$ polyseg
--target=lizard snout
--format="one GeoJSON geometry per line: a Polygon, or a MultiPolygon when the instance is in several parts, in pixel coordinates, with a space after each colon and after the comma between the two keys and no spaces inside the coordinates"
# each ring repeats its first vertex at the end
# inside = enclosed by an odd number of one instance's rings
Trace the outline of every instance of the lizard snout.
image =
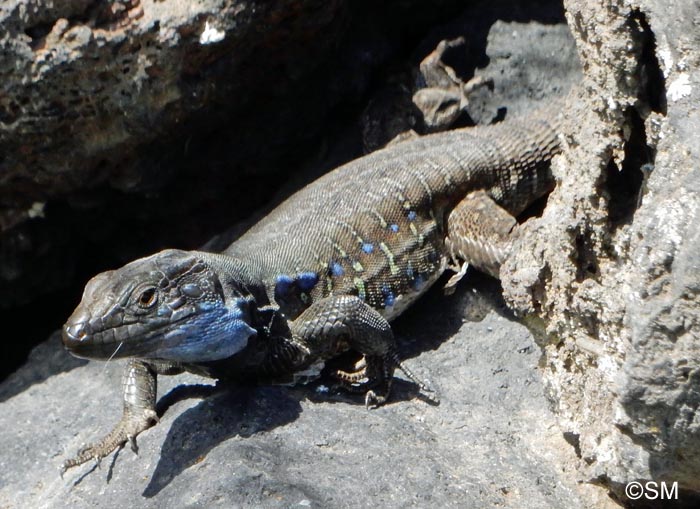
{"type": "Polygon", "coordinates": [[[84,321],[80,323],[68,323],[64,325],[63,330],[63,341],[66,347],[70,348],[73,344],[82,342],[87,335],[87,325],[84,321]]]}
{"type": "Polygon", "coordinates": [[[81,345],[88,337],[88,325],[87,321],[76,322],[68,321],[63,327],[63,343],[68,350],[72,350],[81,345]]]}
{"type": "Polygon", "coordinates": [[[90,324],[90,317],[88,313],[82,312],[79,307],[67,321],[64,325],[62,331],[62,340],[64,345],[70,352],[75,354],[77,350],[83,348],[89,343],[92,336],[92,332],[90,324]]]}

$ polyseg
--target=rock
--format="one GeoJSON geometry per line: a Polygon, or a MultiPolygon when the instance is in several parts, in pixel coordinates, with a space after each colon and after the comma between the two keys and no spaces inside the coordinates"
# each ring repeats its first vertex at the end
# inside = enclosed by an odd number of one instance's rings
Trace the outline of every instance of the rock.
{"type": "Polygon", "coordinates": [[[504,296],[519,314],[538,315],[530,323],[544,349],[544,379],[564,431],[574,438],[580,449],[582,475],[609,486],[623,498],[624,486],[631,481],[647,480],[675,482],[692,498],[691,492],[700,493],[700,426],[697,415],[700,399],[700,325],[700,268],[698,264],[699,161],[700,119],[693,113],[699,91],[688,84],[698,79],[697,10],[685,1],[672,10],[661,2],[618,2],[605,6],[576,1],[566,1],[567,15],[584,69],[583,92],[567,103],[567,115],[579,129],[567,137],[563,158],[554,166],[560,183],[549,198],[542,217],[529,222],[527,240],[503,272],[504,296]]]}

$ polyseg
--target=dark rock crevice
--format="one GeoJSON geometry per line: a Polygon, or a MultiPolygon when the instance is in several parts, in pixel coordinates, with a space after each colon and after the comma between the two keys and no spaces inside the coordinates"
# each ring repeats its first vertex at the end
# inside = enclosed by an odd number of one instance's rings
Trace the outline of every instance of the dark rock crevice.
{"type": "MultiPolygon", "coordinates": [[[[666,81],[659,62],[655,35],[648,22],[646,13],[638,9],[634,9],[629,18],[640,27],[638,36],[641,52],[639,56],[639,74],[642,83],[639,100],[652,111],[665,115],[667,114],[666,81]]],[[[643,117],[647,115],[642,112],[643,117]]]]}
{"type": "Polygon", "coordinates": [[[602,191],[607,198],[609,226],[613,235],[617,228],[624,224],[629,224],[633,221],[635,212],[641,204],[643,199],[643,184],[650,170],[654,165],[654,151],[647,143],[644,122],[636,108],[628,108],[625,116],[628,135],[624,145],[624,157],[620,168],[612,160],[606,168],[604,185],[602,191]]]}
{"type": "Polygon", "coordinates": [[[612,159],[606,168],[605,175],[605,184],[601,190],[607,199],[609,225],[612,235],[622,224],[630,224],[633,220],[636,209],[641,205],[645,191],[644,184],[655,164],[656,150],[648,144],[645,122],[646,118],[653,112],[665,115],[667,107],[665,79],[659,63],[655,38],[644,12],[635,8],[629,15],[630,34],[637,47],[637,68],[634,74],[639,83],[637,104],[624,110],[624,155],[620,168],[612,159]]]}

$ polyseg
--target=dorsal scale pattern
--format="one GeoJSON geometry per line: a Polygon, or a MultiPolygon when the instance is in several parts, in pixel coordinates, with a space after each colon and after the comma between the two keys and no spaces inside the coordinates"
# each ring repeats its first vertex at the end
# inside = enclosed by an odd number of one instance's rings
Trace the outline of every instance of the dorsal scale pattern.
{"type": "MultiPolygon", "coordinates": [[[[526,124],[514,121],[493,126],[463,129],[427,136],[393,145],[340,167],[294,194],[228,248],[225,254],[245,260],[257,267],[262,275],[295,279],[301,274],[316,274],[318,282],[295,295],[294,306],[285,306],[285,298],[269,295],[292,320],[307,306],[329,295],[342,294],[356,295],[389,319],[393,318],[427,289],[445,270],[449,255],[445,247],[445,219],[453,207],[471,191],[483,190],[510,214],[517,215],[531,202],[551,189],[553,180],[547,163],[558,150],[557,132],[545,121],[533,117],[526,124]]],[[[276,282],[270,281],[266,287],[275,288],[276,282]]]]}

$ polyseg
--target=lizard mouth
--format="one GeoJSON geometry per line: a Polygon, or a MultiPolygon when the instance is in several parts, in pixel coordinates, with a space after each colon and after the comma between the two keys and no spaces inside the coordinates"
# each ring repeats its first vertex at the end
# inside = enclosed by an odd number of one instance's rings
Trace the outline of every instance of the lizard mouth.
{"type": "Polygon", "coordinates": [[[101,320],[96,320],[67,321],[62,330],[62,340],[65,347],[72,355],[82,358],[99,359],[119,358],[128,356],[137,357],[152,350],[152,343],[161,337],[169,330],[188,318],[184,316],[176,321],[168,320],[154,320],[149,323],[127,323],[107,328],[101,328],[96,327],[101,320]]]}

